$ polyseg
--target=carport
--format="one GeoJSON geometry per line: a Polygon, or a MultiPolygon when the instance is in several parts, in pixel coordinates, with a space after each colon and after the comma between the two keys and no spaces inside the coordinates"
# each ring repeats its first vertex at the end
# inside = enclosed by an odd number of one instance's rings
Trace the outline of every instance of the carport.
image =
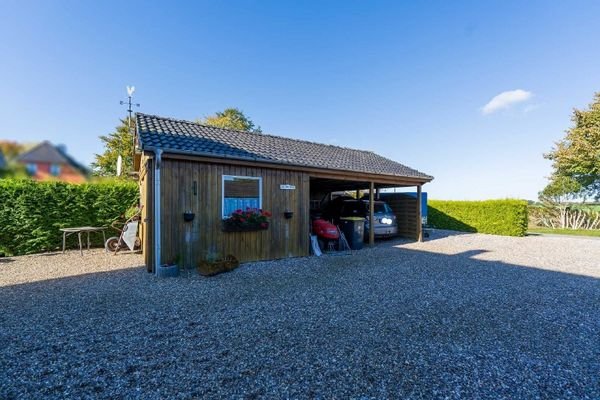
{"type": "MultiPolygon", "coordinates": [[[[408,238],[419,241],[423,240],[421,219],[422,215],[421,200],[422,186],[432,179],[415,179],[407,177],[398,177],[369,174],[349,173],[346,174],[314,173],[310,175],[310,192],[311,210],[315,209],[316,205],[321,202],[324,197],[334,192],[356,192],[356,198],[360,197],[359,192],[367,191],[369,199],[369,220],[374,221],[374,201],[380,199],[385,200],[392,208],[397,218],[399,226],[399,235],[408,238]],[[383,199],[379,191],[385,188],[415,188],[417,194],[416,198],[405,197],[400,193],[386,193],[383,199]]],[[[374,245],[374,229],[369,229],[369,245],[374,245]]]]}
{"type": "MultiPolygon", "coordinates": [[[[342,190],[368,190],[370,200],[375,199],[380,188],[415,187],[420,195],[422,185],[431,181],[433,177],[372,152],[264,134],[236,131],[179,120],[137,113],[136,136],[140,151],[136,157],[143,210],[141,230],[145,260],[150,271],[183,255],[183,264],[194,266],[208,254],[232,255],[242,262],[304,256],[310,255],[310,206],[313,200],[321,200],[326,193],[342,190]],[[231,227],[232,216],[245,210],[268,211],[268,224],[251,226],[246,219],[231,227]]],[[[421,241],[420,202],[413,198],[392,203],[386,199],[396,214],[401,235],[421,241]]],[[[374,208],[372,200],[369,216],[373,221],[374,208]]],[[[372,234],[368,243],[375,243],[372,234]]]]}

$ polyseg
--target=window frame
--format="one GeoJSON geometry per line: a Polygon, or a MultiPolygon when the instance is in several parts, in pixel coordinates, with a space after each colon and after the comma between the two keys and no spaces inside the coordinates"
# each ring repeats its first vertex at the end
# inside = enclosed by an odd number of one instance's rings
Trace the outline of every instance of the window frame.
{"type": "Polygon", "coordinates": [[[60,164],[54,163],[53,162],[50,166],[49,171],[52,176],[57,177],[61,174],[61,172],[62,168],[60,164]]]}
{"type": "Polygon", "coordinates": [[[231,215],[225,215],[225,182],[228,180],[232,180],[236,178],[243,179],[258,180],[259,185],[258,194],[259,194],[258,201],[258,208],[262,210],[263,192],[263,178],[259,176],[258,177],[254,176],[249,176],[233,175],[223,174],[221,182],[221,217],[223,220],[228,219],[231,215]],[[232,179],[226,179],[228,178],[234,178],[232,179]]]}
{"type": "Polygon", "coordinates": [[[37,174],[38,169],[38,165],[35,163],[27,163],[26,166],[26,171],[29,176],[33,176],[37,174]]]}

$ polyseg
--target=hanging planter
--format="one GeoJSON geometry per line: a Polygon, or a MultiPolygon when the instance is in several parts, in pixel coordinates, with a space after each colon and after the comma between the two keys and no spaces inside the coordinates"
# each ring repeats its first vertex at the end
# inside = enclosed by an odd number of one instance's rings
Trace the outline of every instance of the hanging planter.
{"type": "Polygon", "coordinates": [[[194,217],[195,217],[195,213],[194,213],[190,211],[187,211],[183,213],[183,217],[185,222],[189,222],[193,221],[194,217]]]}
{"type": "Polygon", "coordinates": [[[257,209],[252,209],[248,208],[246,211],[238,210],[234,211],[229,218],[223,220],[222,225],[222,231],[227,232],[242,232],[267,230],[269,226],[268,218],[272,216],[270,212],[257,209]]]}

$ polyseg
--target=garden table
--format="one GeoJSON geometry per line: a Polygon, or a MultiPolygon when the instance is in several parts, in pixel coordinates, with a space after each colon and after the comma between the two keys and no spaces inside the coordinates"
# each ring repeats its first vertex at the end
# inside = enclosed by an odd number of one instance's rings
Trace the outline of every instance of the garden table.
{"type": "Polygon", "coordinates": [[[87,249],[90,250],[90,233],[97,232],[102,232],[103,238],[103,243],[106,243],[105,232],[104,232],[108,227],[73,227],[71,228],[62,228],[59,230],[63,232],[63,253],[65,252],[66,242],[66,238],[71,235],[76,234],[78,235],[78,239],[80,250],[81,255],[83,256],[82,245],[82,234],[87,233],[87,249]]]}

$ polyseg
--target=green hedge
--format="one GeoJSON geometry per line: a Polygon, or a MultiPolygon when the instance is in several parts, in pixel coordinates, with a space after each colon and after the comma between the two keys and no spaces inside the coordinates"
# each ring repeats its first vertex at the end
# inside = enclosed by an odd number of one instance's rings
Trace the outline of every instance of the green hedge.
{"type": "Polygon", "coordinates": [[[520,200],[508,199],[504,200],[468,201],[452,201],[428,200],[428,224],[435,228],[469,232],[476,232],[509,236],[524,236],[527,230],[528,220],[528,206],[526,201],[520,200]]]}
{"type": "MultiPolygon", "coordinates": [[[[27,180],[0,179],[0,252],[9,255],[16,255],[55,250],[62,247],[62,235],[58,228],[85,226],[107,226],[122,215],[128,208],[137,203],[139,196],[139,191],[136,183],[115,181],[100,183],[78,184],[70,184],[59,182],[38,182],[27,180]]],[[[94,238],[94,244],[98,245],[102,243],[101,235],[91,234],[94,238]]],[[[73,235],[68,243],[73,244],[73,235]]]]}

